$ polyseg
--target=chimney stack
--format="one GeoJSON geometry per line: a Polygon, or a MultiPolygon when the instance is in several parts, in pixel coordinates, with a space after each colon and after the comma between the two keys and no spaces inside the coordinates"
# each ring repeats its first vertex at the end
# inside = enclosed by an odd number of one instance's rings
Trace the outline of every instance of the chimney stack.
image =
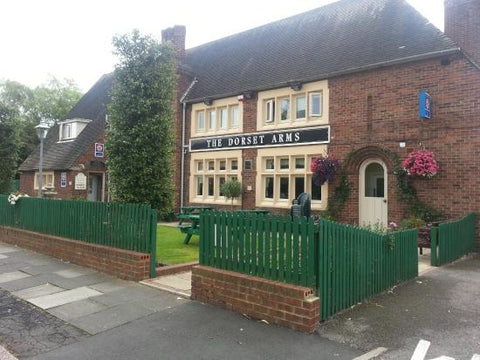
{"type": "Polygon", "coordinates": [[[458,44],[468,55],[472,57],[474,61],[480,64],[480,0],[445,0],[444,4],[445,6],[445,34],[458,44]]]}
{"type": "Polygon", "coordinates": [[[185,45],[186,31],[186,27],[182,25],[176,25],[173,27],[162,30],[162,43],[171,42],[176,54],[177,60],[181,63],[185,55],[185,45]]]}

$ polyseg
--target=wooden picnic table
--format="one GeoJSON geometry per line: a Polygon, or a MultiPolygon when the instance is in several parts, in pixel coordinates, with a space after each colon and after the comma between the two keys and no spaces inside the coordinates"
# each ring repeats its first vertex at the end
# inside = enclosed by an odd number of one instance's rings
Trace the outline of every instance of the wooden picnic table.
{"type": "Polygon", "coordinates": [[[185,206],[181,208],[181,213],[177,214],[177,216],[179,219],[179,225],[183,225],[182,224],[184,220],[188,220],[190,215],[198,215],[203,211],[210,210],[213,208],[210,206],[185,206]]]}
{"type": "Polygon", "coordinates": [[[199,227],[200,213],[203,211],[210,210],[213,208],[210,206],[186,206],[181,208],[182,212],[178,214],[179,222],[178,226],[181,232],[186,234],[184,240],[184,244],[188,244],[193,234],[194,235],[199,235],[199,227]],[[188,224],[183,224],[184,220],[188,222],[188,224]]]}

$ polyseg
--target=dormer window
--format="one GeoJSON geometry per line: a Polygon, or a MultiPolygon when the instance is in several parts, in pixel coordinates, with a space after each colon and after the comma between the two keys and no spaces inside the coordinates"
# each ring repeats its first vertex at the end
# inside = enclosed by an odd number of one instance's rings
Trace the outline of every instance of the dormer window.
{"type": "Polygon", "coordinates": [[[59,141],[67,141],[74,140],[84,129],[90,121],[86,119],[70,119],[58,123],[59,125],[59,141]]]}

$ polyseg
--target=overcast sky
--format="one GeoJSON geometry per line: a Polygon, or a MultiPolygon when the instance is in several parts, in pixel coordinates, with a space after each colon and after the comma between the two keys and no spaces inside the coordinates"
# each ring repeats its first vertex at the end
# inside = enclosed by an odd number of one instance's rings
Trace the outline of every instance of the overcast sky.
{"type": "MultiPolygon", "coordinates": [[[[113,35],[126,33],[137,27],[143,34],[152,34],[160,40],[162,29],[178,24],[187,26],[186,48],[189,48],[245,30],[334,2],[334,0],[246,0],[239,1],[223,0],[137,0],[133,1],[119,0],[86,0],[80,1],[56,0],[4,0],[1,5],[0,36],[0,79],[15,80],[33,87],[46,82],[50,74],[60,78],[73,79],[83,91],[87,91],[101,75],[112,71],[115,63],[111,42],[113,35]]],[[[407,0],[435,25],[443,31],[443,0],[407,0]]]]}

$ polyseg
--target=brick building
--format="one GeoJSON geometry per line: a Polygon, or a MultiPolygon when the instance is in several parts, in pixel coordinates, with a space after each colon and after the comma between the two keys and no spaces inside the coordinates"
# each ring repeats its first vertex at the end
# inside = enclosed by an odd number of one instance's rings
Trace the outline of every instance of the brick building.
{"type": "MultiPolygon", "coordinates": [[[[104,135],[106,116],[106,105],[110,100],[108,93],[112,82],[112,75],[105,75],[86,93],[72,109],[67,116],[50,129],[44,142],[44,154],[42,184],[45,196],[56,198],[83,198],[92,201],[106,201],[108,194],[106,183],[107,183],[106,160],[104,149],[104,135]]],[[[30,155],[19,168],[20,174],[20,191],[35,197],[38,192],[38,175],[39,151],[37,150],[30,155]]]]}
{"type": "Polygon", "coordinates": [[[175,108],[177,146],[175,157],[176,206],[194,204],[221,208],[229,204],[219,190],[227,179],[237,179],[243,183],[243,196],[235,202],[237,209],[267,208],[274,212],[287,212],[293,199],[303,191],[311,193],[313,212],[326,210],[340,179],[319,187],[313,184],[309,164],[313,156],[329,153],[341,160],[351,186],[339,219],[353,223],[398,221],[410,215],[406,202],[398,199],[395,168],[412,150],[427,149],[435,153],[440,169],[435,178],[412,181],[421,201],[443,212],[446,217],[457,217],[471,211],[480,211],[480,34],[480,0],[446,0],[445,5],[445,33],[438,30],[404,0],[341,0],[335,3],[193,48],[185,49],[185,26],[176,26],[162,32],[163,42],[171,41],[177,53],[178,70],[177,103],[175,108]],[[432,116],[428,119],[419,117],[419,94],[423,91],[430,95],[432,116]]]}
{"type": "MultiPolygon", "coordinates": [[[[183,191],[185,204],[209,204],[219,207],[227,203],[219,190],[225,179],[238,178],[243,184],[243,195],[236,205],[245,209],[258,207],[285,213],[298,193],[305,191],[311,194],[313,211],[325,210],[339,179],[319,187],[313,184],[309,164],[313,156],[329,152],[343,162],[351,188],[340,218],[351,223],[398,221],[409,216],[406,204],[397,197],[397,179],[393,168],[412,151],[422,149],[433,150],[441,170],[432,180],[412,180],[419,199],[450,217],[457,217],[471,211],[480,211],[479,155],[480,141],[480,0],[454,0],[445,2],[445,35],[431,24],[404,0],[342,0],[320,8],[187,50],[183,56],[180,81],[185,110],[178,104],[177,115],[178,130],[184,128],[184,172],[183,191]],[[428,119],[419,118],[419,94],[422,90],[429,93],[432,104],[432,117],[428,119]]],[[[164,33],[164,41],[172,41],[181,47],[184,28],[177,26],[164,33]]],[[[177,183],[183,179],[179,173],[177,183]]]]}

